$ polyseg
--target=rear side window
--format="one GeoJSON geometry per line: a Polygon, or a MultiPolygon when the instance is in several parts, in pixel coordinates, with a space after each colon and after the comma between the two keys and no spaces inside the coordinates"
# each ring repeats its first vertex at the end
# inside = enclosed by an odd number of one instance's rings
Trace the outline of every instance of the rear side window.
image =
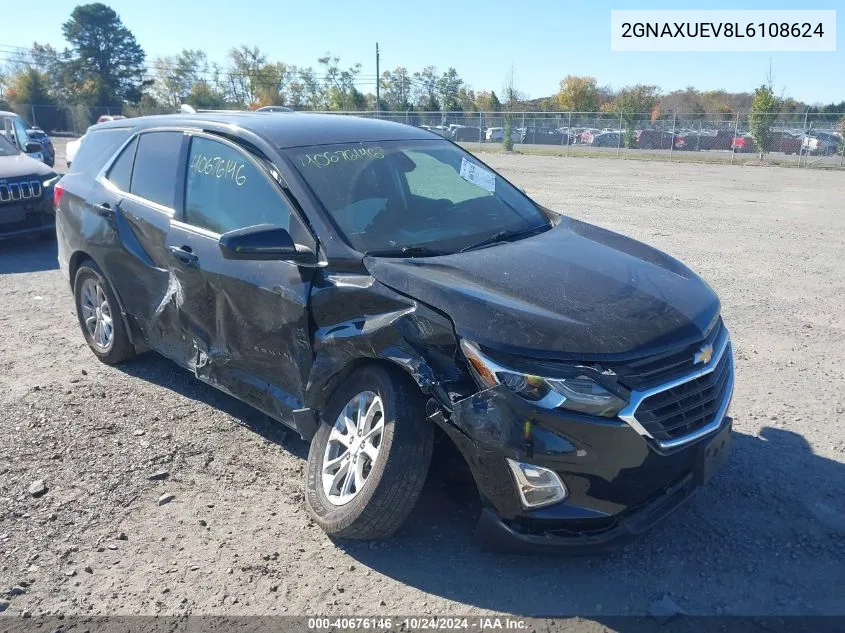
{"type": "Polygon", "coordinates": [[[86,133],[70,169],[70,173],[83,173],[94,170],[98,172],[119,147],[129,137],[133,130],[129,128],[114,128],[93,131],[86,133]]]}
{"type": "Polygon", "coordinates": [[[226,144],[195,136],[191,143],[185,193],[185,222],[192,225],[220,234],[236,229],[261,224],[272,224],[289,230],[291,211],[286,202],[269,179],[246,155],[226,144]]]}
{"type": "Polygon", "coordinates": [[[130,186],[132,171],[138,139],[136,138],[131,141],[112,165],[106,178],[119,189],[125,192],[130,191],[130,186]]]}
{"type": "Polygon", "coordinates": [[[152,132],[140,135],[139,137],[131,183],[130,192],[142,198],[170,208],[174,208],[175,194],[180,153],[183,136],[182,132],[152,132]]]}

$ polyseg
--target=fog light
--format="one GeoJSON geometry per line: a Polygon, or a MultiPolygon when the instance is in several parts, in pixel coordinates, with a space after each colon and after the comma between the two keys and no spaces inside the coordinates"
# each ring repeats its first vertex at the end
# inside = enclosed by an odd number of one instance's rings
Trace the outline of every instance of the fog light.
{"type": "Polygon", "coordinates": [[[538,466],[519,462],[505,458],[516,480],[516,486],[523,506],[527,508],[538,508],[559,502],[567,497],[567,490],[560,478],[554,471],[538,466]]]}

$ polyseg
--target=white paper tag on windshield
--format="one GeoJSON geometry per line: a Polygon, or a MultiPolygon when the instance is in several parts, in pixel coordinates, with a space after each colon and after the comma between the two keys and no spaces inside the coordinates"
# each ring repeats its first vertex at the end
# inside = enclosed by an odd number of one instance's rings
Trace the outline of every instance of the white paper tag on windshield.
{"type": "Polygon", "coordinates": [[[476,185],[490,192],[495,192],[495,175],[491,172],[473,163],[462,157],[460,172],[460,176],[467,181],[476,185]]]}

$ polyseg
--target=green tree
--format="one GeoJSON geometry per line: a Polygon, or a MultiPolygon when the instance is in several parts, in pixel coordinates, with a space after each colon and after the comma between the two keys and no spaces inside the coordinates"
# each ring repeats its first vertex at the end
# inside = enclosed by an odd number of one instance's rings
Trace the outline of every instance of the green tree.
{"type": "Polygon", "coordinates": [[[229,89],[233,100],[236,104],[246,107],[257,102],[259,89],[262,82],[261,71],[267,64],[267,56],[257,47],[242,46],[231,49],[229,53],[229,58],[231,65],[231,69],[228,74],[229,89]]]}
{"type": "Polygon", "coordinates": [[[597,80],[593,77],[568,75],[560,83],[560,89],[557,95],[557,101],[561,110],[569,112],[595,112],[599,109],[597,80]]]}
{"type": "Polygon", "coordinates": [[[431,112],[440,110],[440,104],[438,100],[438,84],[439,76],[434,66],[427,66],[421,71],[414,73],[414,80],[416,84],[416,103],[419,110],[426,112],[431,112]]]}
{"type": "Polygon", "coordinates": [[[119,105],[124,102],[137,103],[140,99],[144,88],[152,82],[144,79],[145,54],[132,33],[122,22],[114,10],[102,3],[94,3],[75,7],[69,20],[62,25],[62,33],[71,46],[69,58],[74,72],[88,88],[96,90],[97,101],[102,105],[119,105]]]}
{"type": "Polygon", "coordinates": [[[463,80],[459,77],[455,68],[451,67],[437,79],[437,93],[442,109],[446,111],[461,111],[460,91],[464,84],[463,80]]]}
{"type": "Polygon", "coordinates": [[[755,90],[749,115],[749,130],[759,154],[761,161],[767,150],[768,141],[772,126],[778,116],[780,105],[780,99],[774,94],[771,75],[769,75],[766,82],[755,90]]]}
{"type": "Polygon", "coordinates": [[[209,71],[208,61],[204,51],[184,49],[178,55],[156,58],[153,62],[153,66],[155,79],[152,88],[152,92],[158,103],[172,107],[177,108],[191,91],[196,83],[203,79],[209,71]]]}
{"type": "Polygon", "coordinates": [[[194,84],[185,98],[185,102],[198,109],[220,109],[225,108],[226,104],[225,96],[212,86],[205,80],[201,79],[194,84]]]}
{"type": "Polygon", "coordinates": [[[380,80],[381,92],[381,98],[386,109],[405,112],[412,107],[412,77],[406,68],[402,67],[398,67],[392,71],[384,71],[380,80]]]}
{"type": "Polygon", "coordinates": [[[483,112],[498,112],[502,110],[502,105],[494,91],[482,91],[477,94],[475,105],[476,109],[483,112]]]}
{"type": "Polygon", "coordinates": [[[612,111],[621,115],[624,131],[624,138],[625,146],[629,148],[635,147],[636,143],[635,127],[638,122],[650,120],[651,114],[658,102],[660,94],[657,86],[640,84],[621,89],[617,94],[612,105],[612,111]]]}
{"type": "Polygon", "coordinates": [[[503,89],[503,96],[505,100],[504,107],[505,111],[503,125],[503,147],[505,151],[513,151],[513,114],[523,97],[522,93],[516,88],[514,72],[512,68],[503,89]]]}

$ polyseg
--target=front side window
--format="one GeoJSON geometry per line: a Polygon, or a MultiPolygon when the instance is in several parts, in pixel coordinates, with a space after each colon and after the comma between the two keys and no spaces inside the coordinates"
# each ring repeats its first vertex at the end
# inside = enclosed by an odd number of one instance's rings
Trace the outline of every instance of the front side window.
{"type": "Polygon", "coordinates": [[[532,201],[501,177],[455,145],[441,140],[421,140],[290,148],[287,154],[350,245],[360,252],[401,252],[410,248],[426,248],[433,252],[455,252],[501,233],[539,232],[550,226],[549,220],[532,201]]]}
{"type": "Polygon", "coordinates": [[[29,141],[28,137],[26,133],[26,127],[20,119],[16,118],[13,123],[14,127],[14,131],[17,142],[21,150],[25,152],[27,144],[29,141]]]}
{"type": "Polygon", "coordinates": [[[139,137],[131,183],[130,192],[140,197],[169,208],[174,208],[178,168],[183,134],[179,132],[144,132],[139,137]]]}
{"type": "Polygon", "coordinates": [[[4,135],[0,135],[0,156],[14,156],[20,153],[18,149],[12,143],[8,141],[4,135]]]}
{"type": "Polygon", "coordinates": [[[289,230],[291,209],[264,172],[247,156],[239,150],[225,143],[200,137],[193,137],[191,143],[185,193],[185,222],[192,225],[220,234],[233,230],[261,224],[271,224],[289,230]]]}

